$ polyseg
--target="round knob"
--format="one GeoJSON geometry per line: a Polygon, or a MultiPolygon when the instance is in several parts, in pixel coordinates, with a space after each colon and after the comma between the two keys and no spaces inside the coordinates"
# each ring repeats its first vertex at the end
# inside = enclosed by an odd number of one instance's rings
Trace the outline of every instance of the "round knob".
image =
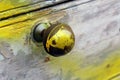
{"type": "Polygon", "coordinates": [[[74,33],[73,32],[69,25],[62,23],[51,24],[45,23],[41,23],[37,25],[34,27],[34,28],[32,32],[32,36],[33,40],[34,41],[38,43],[40,43],[42,41],[46,52],[51,55],[56,57],[64,55],[70,52],[74,45],[75,41],[74,33]]]}

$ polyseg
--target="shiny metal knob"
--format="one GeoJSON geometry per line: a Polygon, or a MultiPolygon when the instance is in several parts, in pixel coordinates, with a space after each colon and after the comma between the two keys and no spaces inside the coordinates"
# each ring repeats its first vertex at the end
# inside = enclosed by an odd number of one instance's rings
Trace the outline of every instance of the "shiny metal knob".
{"type": "Polygon", "coordinates": [[[69,25],[62,23],[51,24],[47,23],[40,23],[38,24],[34,27],[32,31],[32,36],[31,34],[33,42],[38,43],[38,44],[42,42],[43,42],[44,47],[47,53],[51,55],[56,57],[64,55],[70,52],[72,49],[74,45],[75,41],[75,37],[73,32],[69,25]]]}

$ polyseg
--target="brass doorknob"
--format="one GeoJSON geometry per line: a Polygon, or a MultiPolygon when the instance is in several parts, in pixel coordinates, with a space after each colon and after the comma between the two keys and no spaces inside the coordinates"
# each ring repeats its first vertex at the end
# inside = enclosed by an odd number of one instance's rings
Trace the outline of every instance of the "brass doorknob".
{"type": "Polygon", "coordinates": [[[74,45],[75,41],[75,37],[73,32],[69,25],[62,23],[51,24],[49,23],[40,23],[36,25],[35,25],[32,31],[32,36],[31,34],[32,40],[32,41],[39,44],[39,43],[43,42],[44,47],[46,52],[51,55],[56,57],[64,55],[70,52],[72,49],[74,45]]]}

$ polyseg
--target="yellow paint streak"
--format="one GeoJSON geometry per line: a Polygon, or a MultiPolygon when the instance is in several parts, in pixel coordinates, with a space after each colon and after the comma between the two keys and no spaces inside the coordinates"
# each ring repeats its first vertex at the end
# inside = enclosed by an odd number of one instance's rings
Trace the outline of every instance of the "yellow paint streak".
{"type": "Polygon", "coordinates": [[[20,38],[20,36],[22,36],[23,34],[25,34],[25,31],[27,30],[27,28],[29,29],[29,24],[30,24],[30,21],[27,21],[27,22],[21,22],[21,23],[18,23],[14,25],[12,25],[8,27],[2,28],[0,29],[0,33],[1,35],[0,35],[0,38],[5,38],[5,39],[9,39],[12,38],[12,39],[20,38]],[[26,27],[28,27],[26,28],[26,27]],[[19,25],[19,26],[18,26],[19,25]]]}
{"type": "Polygon", "coordinates": [[[6,39],[13,38],[11,39],[20,38],[24,35],[26,35],[26,32],[31,31],[31,29],[33,26],[38,20],[39,19],[40,21],[39,17],[41,17],[49,13],[50,12],[52,11],[50,10],[46,10],[44,11],[38,12],[27,14],[13,18],[8,19],[6,20],[0,21],[0,38],[5,38],[6,39]]]}
{"type": "MultiPolygon", "coordinates": [[[[111,80],[112,77],[113,77],[118,74],[120,74],[120,51],[115,51],[117,52],[110,53],[109,56],[106,57],[105,60],[102,61],[102,59],[99,60],[102,62],[96,65],[95,63],[91,63],[93,62],[92,60],[90,64],[84,63],[84,60],[86,59],[79,57],[77,57],[81,55],[80,54],[77,56],[77,55],[73,57],[73,55],[59,58],[52,58],[51,61],[52,68],[53,70],[58,69],[62,69],[64,77],[66,76],[68,72],[70,72],[75,76],[73,77],[77,77],[81,79],[79,80],[111,80]],[[81,65],[86,64],[88,65],[86,66],[84,66],[84,67],[81,65]]],[[[112,80],[116,80],[117,79],[112,79],[112,80]]],[[[120,78],[118,79],[120,80],[120,78]]]]}
{"type": "MultiPolygon", "coordinates": [[[[5,18],[10,16],[19,14],[27,12],[34,10],[38,8],[40,8],[40,4],[36,4],[38,5],[30,5],[25,7],[21,7],[9,10],[5,11],[0,13],[0,18],[5,18]]],[[[18,5],[16,2],[17,6],[16,4],[14,7],[18,7],[19,2],[18,5]]],[[[11,3],[12,3],[12,2],[11,1],[11,3]]],[[[26,4],[27,4],[27,3],[26,2],[26,4]]],[[[44,12],[44,11],[43,10],[43,12],[44,12]]]]}
{"type": "MultiPolygon", "coordinates": [[[[5,18],[6,18],[5,20],[1,20],[0,23],[0,40],[2,39],[6,40],[10,40],[11,38],[11,40],[18,39],[18,40],[24,36],[25,36],[30,33],[31,29],[35,23],[36,24],[37,22],[50,21],[55,21],[62,18],[60,17],[63,16],[64,13],[63,12],[59,12],[59,14],[57,13],[53,14],[49,14],[53,11],[51,9],[39,11],[28,13],[18,16],[9,18],[8,19],[5,17],[11,16],[16,14],[25,12],[31,10],[33,10],[40,7],[40,5],[29,5],[31,6],[22,7],[7,11],[3,12],[0,12],[0,19],[5,18]],[[51,20],[52,19],[54,20],[51,20]]],[[[30,0],[23,2],[15,1],[14,3],[14,0],[2,0],[4,1],[0,1],[0,11],[2,11],[13,8],[18,7],[18,6],[28,4],[31,0],[30,0]],[[26,3],[27,1],[28,3],[26,3]]]]}
{"type": "Polygon", "coordinates": [[[18,0],[0,0],[0,11],[9,10],[7,9],[15,8],[21,6],[26,5],[32,2],[29,0],[20,0],[22,1],[18,0]]]}
{"type": "Polygon", "coordinates": [[[10,0],[1,0],[0,3],[0,11],[1,11],[15,7],[11,4],[10,0]]]}
{"type": "Polygon", "coordinates": [[[3,39],[10,39],[12,40],[22,38],[22,36],[24,36],[29,32],[30,32],[32,28],[34,25],[35,24],[38,22],[47,22],[51,21],[51,22],[56,20],[56,21],[64,17],[60,17],[63,16],[59,14],[63,13],[63,14],[65,13],[61,12],[56,13],[56,15],[54,14],[50,14],[49,13],[53,10],[49,9],[47,10],[39,11],[31,13],[30,13],[23,15],[13,18],[8,19],[6,20],[0,21],[0,38],[3,39]],[[53,16],[54,18],[52,21],[53,16]],[[48,14],[49,14],[50,15],[46,15],[48,14]]]}

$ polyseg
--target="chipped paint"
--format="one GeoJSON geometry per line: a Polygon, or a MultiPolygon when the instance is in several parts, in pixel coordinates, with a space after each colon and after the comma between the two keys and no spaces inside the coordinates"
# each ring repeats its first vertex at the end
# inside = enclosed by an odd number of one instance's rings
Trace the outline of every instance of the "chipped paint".
{"type": "MultiPolygon", "coordinates": [[[[87,51],[88,48],[84,43],[82,45],[86,46],[83,48],[87,48],[85,53],[78,49],[80,48],[79,47],[80,43],[77,42],[81,40],[81,38],[78,40],[76,40],[77,50],[75,49],[69,54],[65,56],[59,57],[55,58],[57,57],[48,56],[50,57],[50,61],[44,62],[47,66],[51,70],[61,78],[58,80],[119,80],[120,68],[120,50],[116,49],[115,49],[110,52],[105,52],[99,51],[99,49],[101,46],[99,47],[94,44],[94,45],[91,43],[90,47],[91,46],[95,46],[94,47],[87,51]],[[96,50],[94,49],[98,50],[99,54],[102,54],[102,57],[98,58],[99,55],[97,54],[91,54],[89,59],[88,60],[88,56],[82,54],[86,54],[86,52],[89,54],[89,50],[90,51],[96,50]],[[94,57],[94,59],[91,58],[94,57]],[[57,73],[60,72],[60,74],[57,73]]],[[[68,13],[68,14],[65,12],[70,10],[67,9],[66,11],[53,12],[53,10],[52,9],[48,9],[46,10],[33,12],[22,15],[16,17],[12,17],[8,19],[2,20],[0,20],[0,38],[1,42],[3,40],[10,42],[8,41],[13,41],[13,43],[15,39],[16,43],[18,41],[18,45],[22,45],[19,42],[24,43],[23,35],[24,36],[25,36],[30,33],[32,26],[38,22],[44,22],[42,21],[48,22],[46,21],[53,23],[57,21],[62,21],[61,19],[65,18],[67,16],[70,21],[69,22],[65,21],[71,25],[72,23],[72,28],[75,32],[76,30],[76,35],[75,35],[77,39],[79,38],[78,36],[80,35],[78,29],[84,29],[80,27],[81,26],[75,28],[73,25],[77,26],[78,25],[80,24],[81,25],[88,28],[87,24],[88,24],[92,25],[91,22],[89,23],[86,22],[88,19],[87,17],[84,17],[86,20],[82,19],[84,20],[82,23],[77,23],[76,19],[77,19],[76,17],[69,15],[72,14],[76,16],[81,18],[77,21],[81,22],[80,21],[82,17],[77,14],[74,12],[68,13]],[[84,23],[84,21],[86,24],[81,24],[84,23]]],[[[13,3],[8,0],[3,0],[5,1],[0,1],[0,11],[3,11],[11,8],[15,8],[16,7],[15,5],[19,3],[21,3],[20,4],[16,6],[24,5],[30,3],[30,1],[24,0],[18,0],[18,2],[15,1],[17,0],[11,0],[16,2],[13,3]]],[[[14,14],[18,14],[24,12],[24,11],[28,11],[32,9],[38,8],[39,7],[38,5],[34,7],[30,7],[20,8],[17,10],[9,11],[5,14],[4,14],[0,12],[0,18],[4,18],[10,16],[14,14]]],[[[109,27],[110,26],[111,28],[114,28],[113,26],[119,26],[118,25],[119,22],[114,23],[116,24],[112,23],[113,25],[112,27],[110,25],[106,28],[105,29],[106,31],[113,32],[109,27]]],[[[108,24],[112,21],[112,19],[109,23],[109,17],[107,21],[106,19],[106,24],[108,24]]],[[[34,47],[33,50],[37,52],[37,51],[39,48],[34,47]]],[[[80,15],[82,15],[86,10],[82,10],[80,15]]],[[[109,41],[110,45],[110,46],[104,49],[105,50],[111,47],[111,43],[109,41]]],[[[102,18],[99,17],[99,19],[97,18],[98,21],[102,21],[102,18]]],[[[88,16],[88,12],[87,12],[83,15],[85,16],[85,14],[88,16]]],[[[87,39],[84,37],[82,37],[83,41],[85,42],[84,38],[87,39]]],[[[91,37],[94,39],[96,37],[93,37],[95,35],[89,37],[91,37]]],[[[16,44],[14,44],[11,42],[12,45],[16,46],[16,44]]],[[[90,13],[91,15],[94,15],[94,13],[90,13]]],[[[118,19],[114,18],[116,22],[118,19]]],[[[93,19],[92,19],[91,21],[97,21],[93,19]]],[[[108,39],[112,38],[112,39],[116,37],[111,37],[108,39]]],[[[95,43],[95,41],[91,39],[93,42],[94,43],[95,43]]],[[[84,32],[87,33],[87,30],[84,32]]],[[[98,33],[100,32],[98,29],[98,33]]],[[[84,36],[87,36],[85,35],[87,34],[83,35],[84,36]]],[[[40,51],[43,53],[45,52],[40,51]]],[[[97,16],[93,17],[96,18],[96,17],[97,16]]],[[[99,28],[99,29],[103,30],[100,28],[99,28]]],[[[103,15],[105,14],[100,14],[103,15]]],[[[90,18],[89,21],[91,18],[90,16],[90,18]]],[[[100,25],[101,26],[102,22],[100,25]]],[[[93,29],[95,28],[90,28],[93,29]]],[[[107,37],[109,36],[104,36],[107,37]]]]}

